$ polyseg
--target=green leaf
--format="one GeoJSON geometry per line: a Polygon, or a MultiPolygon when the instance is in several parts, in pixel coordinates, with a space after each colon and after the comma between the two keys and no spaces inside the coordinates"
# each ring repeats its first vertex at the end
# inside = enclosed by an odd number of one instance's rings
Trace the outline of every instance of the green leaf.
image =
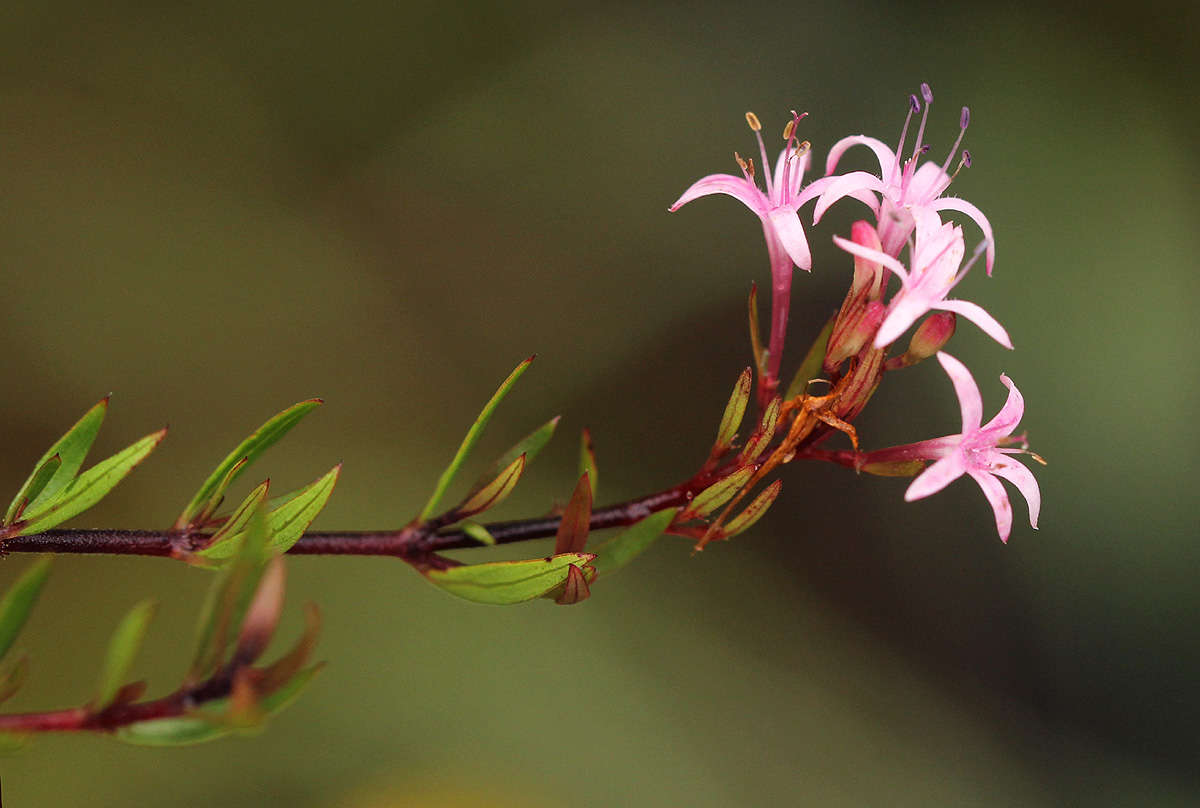
{"type": "Polygon", "coordinates": [[[735,384],[733,391],[725,409],[720,423],[716,440],[712,452],[712,457],[718,457],[730,447],[742,422],[752,388],[752,373],[750,368],[745,368],[735,384]]]}
{"type": "Polygon", "coordinates": [[[109,706],[122,688],[141,646],[150,623],[158,606],[153,600],[147,599],[134,606],[118,626],[111,638],[98,681],[96,695],[91,703],[92,708],[99,711],[109,706]]]}
{"type": "Polygon", "coordinates": [[[508,605],[536,599],[566,582],[570,565],[584,566],[594,559],[594,555],[587,553],[566,553],[541,559],[507,562],[498,562],[459,566],[444,570],[432,570],[425,572],[426,578],[443,590],[473,602],[496,605],[508,605]]]}
{"type": "Polygon", "coordinates": [[[497,543],[495,539],[484,525],[468,520],[461,523],[460,528],[463,533],[481,544],[487,546],[493,546],[497,543]]]}
{"type": "Polygon", "coordinates": [[[581,476],[585,474],[588,476],[592,499],[596,498],[598,483],[598,472],[592,436],[589,429],[583,428],[581,436],[581,442],[578,472],[581,476]]]}
{"type": "Polygon", "coordinates": [[[46,451],[10,505],[5,515],[4,524],[11,524],[22,502],[28,500],[25,510],[35,509],[52,499],[75,478],[103,422],[107,410],[109,399],[105,397],[85,413],[71,429],[46,451]],[[46,467],[56,455],[60,459],[57,467],[46,477],[46,467]]]}
{"type": "Polygon", "coordinates": [[[748,483],[755,471],[754,467],[748,466],[736,471],[705,489],[690,502],[683,515],[684,520],[706,516],[729,500],[748,483]]]}
{"type": "Polygon", "coordinates": [[[808,383],[820,375],[829,340],[836,320],[836,314],[831,316],[811,346],[788,387],[784,396],[785,400],[792,400],[806,391],[808,383]]]}
{"type": "Polygon", "coordinates": [[[52,558],[47,556],[33,563],[8,590],[0,601],[0,658],[4,657],[21,631],[47,579],[52,558]]]}
{"type": "Polygon", "coordinates": [[[553,437],[561,416],[556,416],[527,435],[501,456],[487,473],[481,476],[472,489],[473,494],[495,479],[519,457],[525,455],[525,463],[527,467],[553,437]]]}
{"type": "Polygon", "coordinates": [[[61,523],[83,512],[98,502],[105,496],[157,447],[168,432],[165,428],[143,438],[121,451],[95,465],[86,472],[78,476],[52,499],[46,501],[45,490],[39,499],[42,504],[35,509],[26,509],[16,535],[26,535],[43,531],[61,523]]]}
{"type": "Polygon", "coordinates": [[[568,574],[561,591],[556,594],[555,601],[558,605],[574,605],[590,597],[590,589],[587,576],[580,567],[573,564],[567,568],[568,574]]]}
{"type": "Polygon", "coordinates": [[[245,530],[253,514],[265,503],[271,481],[267,480],[254,488],[223,525],[213,535],[206,546],[195,553],[198,557],[216,560],[221,560],[229,558],[236,554],[245,536],[245,530]]]}
{"type": "Polygon", "coordinates": [[[588,473],[584,472],[579,479],[560,521],[556,534],[555,554],[582,552],[587,543],[592,507],[592,492],[588,473]]]}
{"type": "Polygon", "coordinates": [[[9,699],[17,692],[26,679],[28,671],[28,657],[22,654],[0,677],[0,703],[9,699]]]}
{"type": "Polygon", "coordinates": [[[439,502],[489,422],[496,408],[534,360],[532,356],[518,364],[493,395],[470,428],[451,462],[439,478],[433,493],[418,517],[419,521],[427,521],[433,514],[439,502]]]}
{"type": "Polygon", "coordinates": [[[526,455],[520,455],[493,480],[480,489],[466,501],[455,509],[456,516],[472,516],[483,512],[493,507],[503,501],[512,492],[520,478],[527,461],[526,455]]]}
{"type": "Polygon", "coordinates": [[[723,538],[729,538],[747,530],[764,515],[779,494],[782,487],[782,480],[776,480],[759,494],[744,511],[729,521],[723,528],[723,538]]]}
{"type": "MultiPolygon", "coordinates": [[[[218,739],[237,732],[239,728],[228,723],[226,714],[229,707],[228,699],[216,701],[192,715],[134,723],[115,731],[115,737],[130,744],[146,746],[179,746],[196,744],[218,739]]],[[[260,698],[259,707],[268,715],[275,715],[294,702],[322,668],[320,663],[297,673],[292,679],[273,692],[260,698]]]]}
{"type": "Polygon", "coordinates": [[[780,397],[776,397],[768,404],[758,428],[751,435],[739,456],[739,463],[752,463],[769,445],[774,436],[778,421],[782,403],[780,397]]]}
{"type": "Polygon", "coordinates": [[[264,452],[277,442],[313,409],[324,402],[320,399],[310,399],[296,404],[272,417],[238,445],[209,476],[181,514],[175,525],[178,530],[190,525],[204,512],[211,514],[228,486],[252,463],[264,452]]]}
{"type": "Polygon", "coordinates": [[[759,319],[757,304],[757,286],[753,282],[748,301],[749,325],[752,352],[757,372],[760,377],[765,375],[767,370],[767,357],[761,342],[759,319]]]}
{"type": "Polygon", "coordinates": [[[678,512],[677,508],[670,508],[653,514],[639,521],[594,549],[597,558],[591,564],[600,576],[611,574],[625,566],[649,547],[668,528],[678,512]]]}
{"type": "Polygon", "coordinates": [[[244,540],[240,541],[237,555],[220,573],[210,589],[199,619],[197,650],[187,678],[192,681],[203,681],[224,662],[228,651],[239,634],[247,610],[256,592],[270,556],[267,549],[269,538],[266,515],[260,507],[253,511],[244,540]]]}
{"type": "Polygon", "coordinates": [[[0,732],[0,755],[11,755],[21,751],[27,746],[29,739],[29,735],[9,732],[0,732]]]}

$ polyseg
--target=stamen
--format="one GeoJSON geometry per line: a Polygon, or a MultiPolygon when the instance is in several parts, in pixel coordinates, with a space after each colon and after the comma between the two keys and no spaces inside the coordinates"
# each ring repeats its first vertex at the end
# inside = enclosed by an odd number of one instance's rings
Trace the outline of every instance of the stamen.
{"type": "Polygon", "coordinates": [[[761,123],[754,112],[749,111],[745,113],[746,121],[751,129],[756,132],[760,132],[762,128],[761,123]]]}
{"type": "Polygon", "coordinates": [[[970,152],[964,148],[962,156],[962,163],[964,167],[970,168],[972,164],[972,158],[970,152]]]}
{"type": "Polygon", "coordinates": [[[928,83],[922,83],[920,87],[921,94],[927,106],[933,102],[933,96],[931,88],[928,83]]]}
{"type": "Polygon", "coordinates": [[[796,119],[793,119],[786,124],[783,132],[782,139],[789,142],[794,136],[795,131],[796,119]]]}
{"type": "Polygon", "coordinates": [[[735,160],[741,169],[745,178],[749,181],[753,182],[754,178],[754,168],[752,159],[748,161],[742,157],[735,150],[734,155],[735,160]]]}
{"type": "Polygon", "coordinates": [[[915,95],[910,95],[909,100],[909,111],[906,117],[895,153],[895,160],[892,173],[893,177],[899,172],[901,164],[901,155],[904,149],[907,131],[909,125],[913,114],[920,111],[921,107],[920,103],[915,95]]]}
{"type": "MultiPolygon", "coordinates": [[[[942,173],[946,172],[962,140],[969,123],[970,115],[969,108],[964,105],[960,118],[960,133],[945,161],[942,166],[942,173]]],[[[957,175],[957,168],[954,175],[957,175]]],[[[964,150],[964,155],[968,154],[964,150]]]]}
{"type": "Polygon", "coordinates": [[[922,83],[921,88],[922,97],[925,99],[925,106],[915,142],[912,156],[914,159],[914,168],[915,166],[915,158],[920,154],[923,143],[923,134],[926,126],[928,114],[933,98],[932,93],[928,84],[922,83]]]}
{"type": "Polygon", "coordinates": [[[975,248],[971,257],[964,265],[953,281],[950,288],[956,286],[966,275],[973,266],[985,252],[991,242],[990,240],[985,238],[979,242],[975,248]]]}
{"type": "Polygon", "coordinates": [[[772,184],[772,173],[769,169],[770,165],[762,135],[762,125],[756,114],[748,110],[745,114],[746,122],[754,132],[758,143],[764,171],[764,180],[766,187],[767,194],[771,195],[773,191],[772,184]]]}

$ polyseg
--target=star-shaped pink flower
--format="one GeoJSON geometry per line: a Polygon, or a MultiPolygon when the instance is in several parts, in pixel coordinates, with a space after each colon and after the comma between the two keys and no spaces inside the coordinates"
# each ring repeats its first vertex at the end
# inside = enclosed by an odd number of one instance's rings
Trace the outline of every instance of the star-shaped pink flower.
{"type": "Polygon", "coordinates": [[[978,251],[966,265],[962,266],[965,250],[962,228],[949,223],[943,223],[934,211],[919,208],[913,210],[916,235],[910,258],[911,269],[907,269],[900,261],[882,251],[837,236],[833,239],[838,246],[852,254],[886,266],[900,277],[903,287],[891,300],[874,341],[875,347],[882,348],[894,342],[920,317],[934,309],[954,312],[970,320],[1003,346],[1012,349],[1011,339],[1001,324],[980,306],[965,300],[947,299],[947,295],[965,276],[978,256],[978,251]]]}
{"type": "MultiPolygon", "coordinates": [[[[877,215],[880,237],[886,253],[898,255],[914,225],[913,214],[920,209],[932,211],[957,211],[973,219],[981,229],[987,242],[986,273],[991,274],[995,257],[994,239],[989,221],[976,206],[962,199],[942,196],[955,176],[947,172],[969,123],[969,109],[963,106],[958,138],[942,166],[931,163],[918,165],[920,158],[929,148],[922,141],[932,93],[927,84],[921,84],[925,107],[911,157],[902,164],[901,155],[912,114],[922,108],[916,95],[910,97],[910,108],[895,152],[878,139],[862,135],[843,138],[831,148],[826,160],[826,174],[831,176],[845,150],[855,145],[865,145],[873,151],[879,165],[879,176],[861,170],[826,178],[834,181],[820,187],[821,193],[814,210],[814,225],[829,207],[846,195],[867,203],[877,215]]],[[[960,167],[970,165],[970,154],[964,150],[960,167]]]]}
{"type": "Polygon", "coordinates": [[[866,462],[887,462],[911,460],[936,460],[919,475],[906,490],[905,499],[910,502],[936,493],[964,474],[972,476],[992,506],[1000,539],[1007,543],[1012,527],[1012,507],[1000,477],[1013,483],[1027,501],[1031,526],[1036,530],[1041,502],[1039,486],[1030,470],[1014,459],[1012,455],[1027,453],[1023,438],[1010,437],[1022,418],[1024,410],[1023,397],[1010,378],[1003,374],[999,377],[1009,391],[1006,403],[992,420],[981,426],[982,402],[979,390],[968,369],[959,361],[945,352],[938,352],[937,358],[953,383],[962,411],[962,433],[868,453],[866,462]]]}

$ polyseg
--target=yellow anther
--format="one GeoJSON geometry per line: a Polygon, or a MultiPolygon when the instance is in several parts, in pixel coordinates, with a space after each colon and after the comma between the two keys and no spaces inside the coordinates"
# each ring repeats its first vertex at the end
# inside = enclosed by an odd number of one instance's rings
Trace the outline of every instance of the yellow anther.
{"type": "Polygon", "coordinates": [[[790,140],[793,137],[795,128],[795,118],[786,124],[783,131],[782,139],[786,141],[790,140]]]}
{"type": "Polygon", "coordinates": [[[747,111],[745,115],[746,120],[749,126],[753,131],[758,132],[762,130],[762,125],[756,115],[752,112],[747,111]]]}

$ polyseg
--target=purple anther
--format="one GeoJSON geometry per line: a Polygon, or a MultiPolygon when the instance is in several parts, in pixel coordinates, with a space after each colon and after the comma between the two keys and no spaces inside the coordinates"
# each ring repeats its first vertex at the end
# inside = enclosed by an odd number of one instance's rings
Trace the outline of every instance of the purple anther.
{"type": "Polygon", "coordinates": [[[962,164],[966,167],[971,167],[972,159],[969,150],[964,149],[962,153],[962,164]]]}
{"type": "Polygon", "coordinates": [[[928,83],[922,83],[920,88],[922,97],[927,105],[928,104],[932,103],[933,99],[932,91],[928,83]]]}
{"type": "Polygon", "coordinates": [[[930,151],[931,147],[929,144],[925,144],[920,147],[918,153],[923,155],[930,151]]]}
{"type": "Polygon", "coordinates": [[[969,107],[965,106],[962,109],[960,120],[960,128],[964,130],[969,127],[970,117],[970,112],[969,107]]]}
{"type": "Polygon", "coordinates": [[[910,107],[912,112],[915,113],[920,111],[921,107],[920,103],[916,96],[917,95],[910,95],[910,107]]]}

